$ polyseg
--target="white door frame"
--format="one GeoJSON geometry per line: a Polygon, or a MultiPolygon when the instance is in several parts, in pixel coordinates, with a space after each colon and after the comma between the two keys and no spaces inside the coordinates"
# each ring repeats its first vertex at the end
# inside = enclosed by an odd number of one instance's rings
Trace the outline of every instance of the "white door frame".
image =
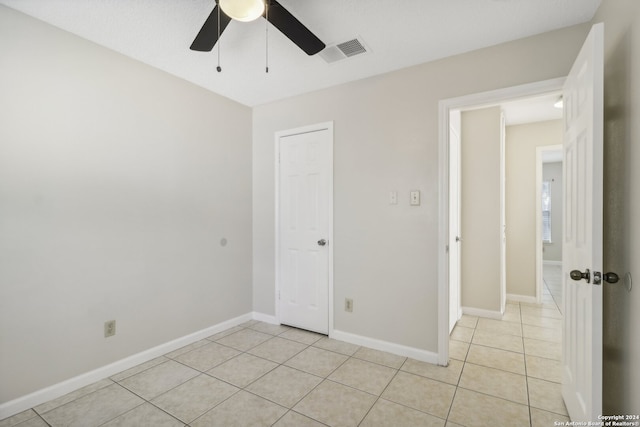
{"type": "Polygon", "coordinates": [[[542,193],[543,173],[543,169],[545,153],[559,151],[561,154],[563,150],[563,144],[546,146],[540,146],[536,148],[536,299],[537,303],[541,303],[542,301],[544,263],[543,259],[542,225],[542,203],[541,199],[542,193]]]}
{"type": "Polygon", "coordinates": [[[448,182],[449,199],[449,254],[453,253],[453,263],[450,256],[448,264],[449,296],[449,333],[451,333],[454,326],[461,316],[460,277],[461,273],[460,256],[461,242],[462,242],[460,214],[461,194],[460,195],[461,183],[460,165],[461,157],[461,110],[451,110],[449,114],[449,155],[450,169],[452,173],[448,182]],[[451,150],[452,146],[456,150],[451,150]],[[450,140],[454,137],[455,141],[450,140]],[[453,157],[450,153],[454,153],[453,157]]]}
{"type": "Polygon", "coordinates": [[[506,226],[507,228],[506,219],[506,119],[503,111],[501,111],[500,118],[500,291],[500,313],[504,315],[506,308],[506,283],[507,279],[506,274],[507,263],[506,258],[506,226]]]}
{"type": "Polygon", "coordinates": [[[474,107],[497,105],[503,101],[533,96],[562,90],[565,79],[564,77],[549,80],[453,98],[439,100],[439,204],[438,269],[438,364],[444,366],[448,365],[449,359],[449,335],[448,331],[449,313],[449,284],[448,269],[449,219],[449,111],[474,107]]]}
{"type": "Polygon", "coordinates": [[[276,132],[274,136],[275,151],[274,165],[275,163],[275,280],[275,318],[278,324],[280,323],[280,302],[279,298],[280,286],[280,224],[280,214],[279,210],[280,200],[280,146],[279,141],[283,137],[306,133],[328,130],[330,137],[329,157],[331,162],[330,166],[329,181],[328,209],[330,213],[328,220],[328,256],[329,260],[328,273],[328,331],[329,337],[333,337],[334,323],[334,310],[333,267],[334,263],[333,214],[334,189],[333,182],[333,160],[334,126],[333,121],[320,123],[276,132]]]}

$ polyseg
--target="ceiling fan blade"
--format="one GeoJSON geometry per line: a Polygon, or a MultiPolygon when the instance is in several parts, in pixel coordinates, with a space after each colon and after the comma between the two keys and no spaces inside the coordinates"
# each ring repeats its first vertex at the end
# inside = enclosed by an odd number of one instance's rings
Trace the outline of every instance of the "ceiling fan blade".
{"type": "Polygon", "coordinates": [[[231,20],[225,13],[220,10],[220,29],[218,32],[218,10],[219,6],[217,4],[207,19],[190,47],[191,50],[207,52],[212,50],[218,39],[218,34],[221,35],[231,20]]]}
{"type": "Polygon", "coordinates": [[[268,11],[264,14],[268,17],[268,21],[278,29],[294,43],[309,55],[313,55],[324,49],[326,45],[286,9],[275,0],[268,0],[268,11]]]}

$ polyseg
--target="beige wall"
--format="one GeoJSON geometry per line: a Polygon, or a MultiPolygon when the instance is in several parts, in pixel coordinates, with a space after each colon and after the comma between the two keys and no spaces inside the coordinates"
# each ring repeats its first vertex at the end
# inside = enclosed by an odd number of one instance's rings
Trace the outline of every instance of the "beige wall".
{"type": "MultiPolygon", "coordinates": [[[[437,100],[567,75],[589,26],[568,28],[258,107],[253,110],[253,157],[250,153],[251,110],[2,7],[0,9],[0,207],[0,339],[0,401],[4,401],[251,310],[251,239],[253,235],[253,309],[274,315],[274,219],[273,132],[328,120],[335,120],[336,261],[335,292],[338,303],[347,295],[357,300],[353,315],[336,310],[335,328],[436,352],[437,250],[437,100]],[[118,335],[109,341],[100,337],[103,321],[118,318],[118,335]],[[408,208],[408,190],[422,189],[422,207],[408,208]],[[390,189],[399,190],[400,203],[395,210],[386,203],[390,189]],[[217,243],[223,236],[231,242],[223,249],[217,243]]],[[[640,277],[640,190],[639,183],[640,141],[640,18],[639,3],[634,0],[606,0],[595,18],[606,22],[605,259],[607,269],[640,277]]],[[[640,397],[640,340],[636,339],[640,316],[640,292],[605,286],[605,412],[637,414],[640,397]]]]}
{"type": "Polygon", "coordinates": [[[507,293],[512,294],[532,297],[536,297],[536,148],[541,146],[562,144],[563,136],[562,120],[554,120],[506,127],[506,212],[507,262],[507,293]]]}
{"type": "Polygon", "coordinates": [[[461,143],[461,233],[463,238],[461,249],[461,306],[497,312],[501,312],[500,284],[501,252],[500,194],[501,118],[501,107],[491,108],[462,112],[461,143]]]}
{"type": "Polygon", "coordinates": [[[274,132],[310,124],[333,120],[335,125],[334,170],[335,206],[334,267],[335,329],[430,351],[437,352],[438,202],[438,100],[565,76],[568,72],[588,31],[589,25],[568,28],[505,44],[276,102],[254,108],[253,125],[253,211],[254,310],[266,314],[275,315],[274,197],[274,132]],[[421,189],[422,205],[416,209],[409,206],[408,196],[411,189],[421,189]],[[354,299],[354,313],[345,313],[342,309],[345,296],[354,299]],[[387,203],[390,190],[399,191],[399,204],[393,207],[387,203]]]}
{"type": "Polygon", "coordinates": [[[617,272],[621,277],[630,272],[636,283],[629,294],[621,284],[604,284],[604,345],[603,406],[605,414],[640,414],[640,333],[640,196],[640,78],[640,3],[636,0],[604,0],[593,21],[605,23],[605,94],[604,155],[605,166],[604,209],[605,226],[604,231],[604,270],[617,272]]]}
{"type": "MultiPolygon", "coordinates": [[[[543,251],[543,261],[549,261],[562,262],[562,243],[563,235],[562,231],[563,211],[562,201],[563,191],[563,167],[562,162],[543,163],[543,181],[550,181],[551,201],[551,243],[545,243],[543,251]]],[[[562,135],[560,135],[560,139],[558,143],[562,144],[562,135]]]]}
{"type": "Polygon", "coordinates": [[[0,402],[5,402],[251,311],[251,109],[240,105],[0,5],[0,402]],[[106,340],[103,336],[103,322],[117,319],[117,335],[106,340]],[[226,247],[219,245],[222,238],[229,240],[226,247]]]}

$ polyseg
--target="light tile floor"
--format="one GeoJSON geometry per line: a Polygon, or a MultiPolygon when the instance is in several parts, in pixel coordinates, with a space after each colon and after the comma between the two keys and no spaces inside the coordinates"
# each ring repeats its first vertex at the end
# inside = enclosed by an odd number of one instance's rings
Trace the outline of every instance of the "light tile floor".
{"type": "Polygon", "coordinates": [[[163,356],[67,395],[1,421],[0,427],[79,426],[143,426],[242,426],[394,426],[553,426],[555,421],[568,421],[560,393],[560,314],[547,289],[542,305],[509,302],[503,321],[463,316],[455,328],[450,343],[451,362],[446,368],[342,342],[301,330],[251,321],[163,356]]]}
{"type": "Polygon", "coordinates": [[[558,265],[550,265],[546,264],[543,268],[543,277],[545,284],[559,309],[562,313],[562,266],[558,265]]]}

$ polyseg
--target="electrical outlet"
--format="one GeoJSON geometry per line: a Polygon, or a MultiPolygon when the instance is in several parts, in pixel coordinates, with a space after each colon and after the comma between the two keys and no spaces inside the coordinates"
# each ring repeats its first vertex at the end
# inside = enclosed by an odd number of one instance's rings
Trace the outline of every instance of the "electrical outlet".
{"type": "Polygon", "coordinates": [[[348,312],[353,312],[353,299],[347,298],[345,298],[345,311],[348,312]]]}
{"type": "Polygon", "coordinates": [[[104,337],[107,337],[114,336],[116,332],[116,322],[115,320],[111,320],[104,323],[104,337]]]}

